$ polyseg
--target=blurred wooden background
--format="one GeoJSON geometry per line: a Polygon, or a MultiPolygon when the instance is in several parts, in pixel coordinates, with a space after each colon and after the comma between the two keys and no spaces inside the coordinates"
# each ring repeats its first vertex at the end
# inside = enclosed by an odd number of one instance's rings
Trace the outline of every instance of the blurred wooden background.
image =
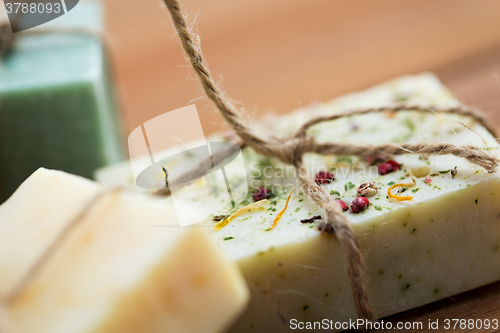
{"type": "MultiPolygon", "coordinates": [[[[197,16],[197,27],[202,39],[202,48],[213,75],[222,81],[222,87],[234,99],[241,102],[247,110],[258,115],[270,111],[282,113],[315,100],[324,100],[350,91],[363,89],[396,76],[423,71],[434,71],[465,104],[480,107],[493,115],[493,120],[500,124],[500,72],[500,1],[440,0],[401,1],[397,0],[272,0],[182,0],[184,7],[191,20],[197,16]]],[[[195,100],[203,95],[186,64],[166,10],[160,1],[106,0],[107,6],[107,24],[118,87],[126,121],[127,133],[148,119],[194,102],[201,116],[205,135],[221,128],[222,122],[207,99],[195,100]]]]}

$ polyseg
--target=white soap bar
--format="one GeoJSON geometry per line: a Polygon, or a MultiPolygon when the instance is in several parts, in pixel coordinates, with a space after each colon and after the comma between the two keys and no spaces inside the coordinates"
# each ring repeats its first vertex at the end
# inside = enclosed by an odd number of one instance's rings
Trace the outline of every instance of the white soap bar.
{"type": "Polygon", "coordinates": [[[220,332],[244,309],[248,298],[247,286],[237,268],[226,260],[204,230],[197,228],[160,228],[152,226],[161,223],[169,213],[162,203],[144,196],[117,191],[107,192],[98,198],[57,245],[38,270],[33,271],[18,293],[14,293],[25,275],[69,222],[84,209],[90,200],[103,191],[102,187],[84,179],[57,171],[38,169],[9,200],[0,207],[1,245],[0,268],[9,275],[0,274],[2,294],[11,323],[19,333],[148,332],[220,332]]]}
{"type": "MultiPolygon", "coordinates": [[[[463,159],[447,155],[426,158],[413,154],[393,157],[402,166],[401,170],[381,176],[375,168],[369,168],[366,162],[351,156],[321,156],[307,154],[305,164],[312,177],[320,170],[326,169],[335,173],[335,182],[324,186],[333,198],[340,198],[348,204],[356,197],[356,190],[362,182],[375,182],[379,193],[369,198],[370,207],[362,214],[344,213],[357,233],[367,265],[368,292],[372,307],[379,318],[409,309],[496,281],[500,276],[500,230],[498,226],[500,211],[500,179],[497,173],[490,174],[463,159]],[[418,183],[401,194],[412,196],[413,201],[399,201],[388,198],[388,188],[395,183],[412,184],[412,176],[418,183]],[[458,172],[453,179],[450,171],[456,167],[458,172]]],[[[277,215],[284,207],[289,192],[293,186],[299,186],[293,168],[245,149],[250,188],[261,186],[272,188],[276,195],[265,210],[240,215],[220,230],[212,232],[221,247],[238,263],[250,285],[252,296],[249,308],[229,332],[283,332],[320,325],[353,320],[357,318],[348,276],[344,250],[335,237],[320,233],[315,224],[301,223],[301,219],[325,215],[307,196],[296,189],[287,209],[274,229],[270,229],[277,215]]],[[[498,156],[499,145],[491,134],[470,118],[439,113],[439,107],[450,107],[460,104],[433,75],[425,74],[411,77],[404,77],[362,92],[302,108],[288,115],[263,121],[261,128],[283,136],[292,133],[302,124],[313,117],[363,107],[376,107],[401,103],[435,106],[436,114],[426,114],[417,112],[381,113],[349,117],[315,126],[308,132],[322,142],[350,142],[356,144],[377,144],[411,142],[443,142],[479,146],[498,156]]],[[[125,165],[101,171],[98,176],[124,173],[125,165]]],[[[127,183],[127,178],[104,177],[103,181],[110,183],[127,183]]],[[[253,202],[249,199],[237,208],[253,202]]],[[[185,190],[194,189],[196,185],[191,185],[185,190]]]]}

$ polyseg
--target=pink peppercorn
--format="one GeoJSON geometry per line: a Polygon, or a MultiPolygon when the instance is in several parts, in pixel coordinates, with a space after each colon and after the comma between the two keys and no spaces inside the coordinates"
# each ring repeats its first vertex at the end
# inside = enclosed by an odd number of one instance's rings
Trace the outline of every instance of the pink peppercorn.
{"type": "Polygon", "coordinates": [[[326,171],[319,171],[315,178],[316,184],[320,185],[325,184],[331,183],[335,178],[334,174],[331,173],[326,171]]]}
{"type": "Polygon", "coordinates": [[[427,177],[426,176],[424,182],[427,183],[431,183],[432,181],[433,180],[427,177]]]}
{"type": "Polygon", "coordinates": [[[367,209],[369,206],[369,200],[365,197],[358,197],[354,199],[351,204],[351,209],[352,213],[360,213],[367,209]]]}
{"type": "Polygon", "coordinates": [[[264,199],[268,199],[271,195],[271,191],[268,189],[264,187],[258,187],[257,191],[255,191],[252,195],[253,200],[255,201],[259,201],[264,199]]]}
{"type": "Polygon", "coordinates": [[[393,160],[389,160],[379,165],[378,168],[379,174],[383,175],[399,170],[401,166],[400,164],[393,160]]]}
{"type": "Polygon", "coordinates": [[[347,204],[343,201],[339,199],[334,200],[339,204],[343,211],[347,211],[349,208],[347,204]]]}
{"type": "Polygon", "coordinates": [[[386,163],[390,164],[392,166],[392,170],[393,172],[399,170],[400,168],[400,164],[393,160],[388,160],[386,163]]]}

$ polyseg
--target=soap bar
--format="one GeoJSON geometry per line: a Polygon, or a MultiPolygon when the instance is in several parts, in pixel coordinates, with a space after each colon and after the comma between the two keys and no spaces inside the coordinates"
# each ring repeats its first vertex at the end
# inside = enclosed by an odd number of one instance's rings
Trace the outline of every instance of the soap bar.
{"type": "MultiPolygon", "coordinates": [[[[312,178],[321,170],[334,173],[335,181],[323,185],[333,199],[339,199],[350,205],[362,183],[373,182],[378,192],[369,198],[369,208],[360,213],[344,212],[358,236],[367,267],[367,285],[370,304],[378,318],[404,311],[496,281],[500,275],[500,231],[499,227],[500,179],[497,172],[491,174],[463,159],[448,155],[430,157],[413,154],[390,157],[400,165],[399,170],[382,175],[375,166],[354,156],[321,156],[307,153],[304,163],[312,178]],[[399,201],[389,197],[389,188],[399,182],[407,185],[392,190],[391,195],[412,196],[412,201],[399,201]]],[[[357,318],[347,270],[345,252],[334,235],[326,235],[318,230],[318,224],[323,220],[324,212],[301,191],[294,168],[283,164],[276,159],[262,156],[247,148],[245,152],[251,193],[259,186],[270,188],[274,195],[264,209],[239,215],[223,227],[214,229],[213,234],[222,249],[238,263],[250,286],[252,296],[249,308],[228,332],[288,332],[292,329],[321,328],[339,331],[344,323],[357,318]],[[287,206],[286,201],[294,186],[297,186],[287,206]],[[281,219],[272,227],[281,211],[281,219]]],[[[376,144],[412,142],[443,142],[478,146],[498,156],[500,146],[489,132],[470,117],[439,113],[441,107],[452,107],[460,104],[433,75],[425,74],[403,77],[364,91],[302,108],[287,115],[262,122],[260,128],[283,136],[293,133],[306,121],[314,117],[359,108],[384,106],[404,103],[432,106],[436,114],[411,111],[376,113],[348,117],[314,126],[308,132],[320,142],[348,142],[356,144],[376,144]]],[[[122,165],[97,173],[101,177],[112,174],[124,176],[126,168],[122,165]]],[[[113,178],[107,177],[101,181],[126,184],[131,177],[113,178]]],[[[235,209],[251,204],[253,200],[249,197],[235,209]]],[[[195,190],[195,183],[185,190],[195,190]]],[[[214,213],[230,214],[235,211],[214,213]]]]}
{"type": "Polygon", "coordinates": [[[0,207],[0,286],[0,295],[12,326],[19,333],[136,332],[221,332],[244,308],[248,299],[248,288],[237,267],[226,259],[204,230],[197,228],[156,228],[168,212],[160,201],[140,195],[116,190],[105,190],[99,185],[88,180],[58,171],[39,169],[0,207]]]}
{"type": "Polygon", "coordinates": [[[90,178],[96,168],[120,161],[124,156],[121,132],[110,74],[110,68],[104,43],[100,36],[103,32],[103,12],[100,2],[89,1],[80,3],[66,14],[39,27],[60,32],[16,36],[14,46],[10,54],[1,58],[0,75],[0,202],[6,200],[22,182],[39,167],[59,169],[90,178]],[[72,29],[73,33],[63,32],[72,29]]]}

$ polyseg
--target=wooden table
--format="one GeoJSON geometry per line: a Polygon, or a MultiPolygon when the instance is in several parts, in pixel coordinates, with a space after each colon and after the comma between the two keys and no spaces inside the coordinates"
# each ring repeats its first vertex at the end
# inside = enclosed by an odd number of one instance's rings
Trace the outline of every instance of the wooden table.
{"type": "MultiPolygon", "coordinates": [[[[495,117],[495,123],[500,124],[500,83],[493,73],[500,73],[500,1],[440,0],[401,1],[397,0],[309,0],[183,0],[191,21],[197,16],[196,27],[202,38],[202,47],[212,73],[229,95],[256,116],[270,112],[283,113],[315,100],[325,100],[351,91],[363,89],[400,75],[429,71],[435,72],[465,104],[480,107],[495,117]]],[[[167,11],[160,5],[161,1],[105,0],[107,4],[108,28],[115,71],[128,132],[143,122],[163,113],[192,103],[196,103],[206,135],[225,127],[219,116],[200,90],[185,62],[180,47],[176,41],[167,11]]]]}
{"type": "MultiPolygon", "coordinates": [[[[257,116],[271,111],[282,113],[315,100],[327,99],[355,90],[359,90],[400,75],[425,71],[434,71],[463,103],[484,109],[496,124],[500,125],[500,12],[500,1],[434,0],[407,1],[395,0],[362,1],[358,0],[333,1],[329,0],[184,0],[191,19],[198,14],[197,29],[203,38],[202,47],[214,77],[223,76],[222,86],[232,98],[241,101],[247,110],[257,116]]],[[[203,96],[185,63],[165,9],[156,1],[106,0],[108,7],[108,27],[116,76],[128,132],[143,122],[165,112],[193,103],[198,107],[206,135],[225,127],[211,104],[203,96]]],[[[392,317],[391,321],[423,321],[449,318],[500,318],[500,282],[392,317]]]]}
{"type": "MultiPolygon", "coordinates": [[[[422,323],[422,329],[400,330],[395,329],[389,330],[373,330],[373,332],[413,332],[417,333],[422,332],[429,332],[428,326],[429,322],[434,322],[438,321],[439,329],[431,332],[498,332],[500,331],[500,281],[492,284],[452,297],[426,305],[422,307],[391,316],[383,319],[385,321],[390,321],[395,328],[397,322],[403,322],[422,323]],[[459,319],[472,320],[499,319],[498,329],[484,329],[480,330],[468,329],[444,329],[445,319],[459,319]]],[[[452,327],[455,322],[451,322],[452,327]]]]}

